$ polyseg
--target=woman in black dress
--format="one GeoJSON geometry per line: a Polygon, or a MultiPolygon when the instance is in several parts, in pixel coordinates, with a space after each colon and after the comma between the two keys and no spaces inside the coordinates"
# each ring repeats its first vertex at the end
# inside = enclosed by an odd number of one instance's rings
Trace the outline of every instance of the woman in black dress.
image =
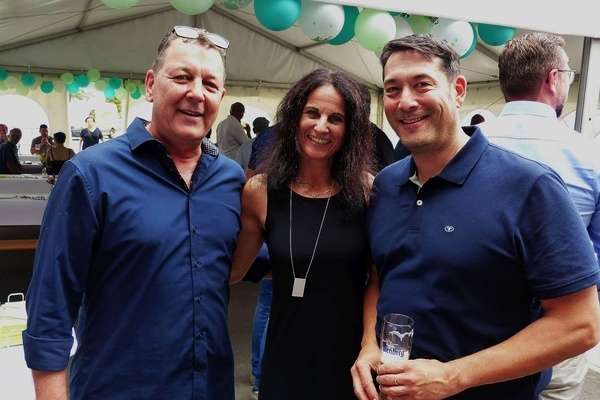
{"type": "Polygon", "coordinates": [[[243,277],[258,253],[264,240],[269,250],[273,288],[271,311],[261,373],[259,400],[298,400],[355,399],[350,369],[359,352],[363,326],[362,315],[363,303],[378,290],[376,280],[369,278],[370,259],[364,230],[365,214],[372,181],[373,155],[373,137],[370,124],[370,93],[352,74],[335,70],[319,69],[301,78],[285,96],[277,110],[276,133],[257,170],[258,174],[248,180],[242,196],[242,226],[233,260],[232,282],[237,282],[243,277]]]}
{"type": "Polygon", "coordinates": [[[102,133],[100,129],[95,126],[95,120],[93,116],[88,116],[85,120],[87,128],[82,129],[80,136],[79,151],[83,150],[89,147],[104,141],[102,133]]]}

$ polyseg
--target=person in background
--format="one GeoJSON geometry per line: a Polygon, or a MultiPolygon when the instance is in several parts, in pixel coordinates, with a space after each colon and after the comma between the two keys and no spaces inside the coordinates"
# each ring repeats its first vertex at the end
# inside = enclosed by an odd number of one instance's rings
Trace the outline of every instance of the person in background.
{"type": "Polygon", "coordinates": [[[248,165],[252,151],[252,145],[257,136],[262,132],[269,127],[269,122],[267,118],[263,117],[256,117],[253,122],[253,130],[256,136],[249,141],[243,142],[238,152],[236,160],[245,171],[248,165]]]}
{"type": "Polygon", "coordinates": [[[231,282],[235,283],[244,276],[265,242],[269,251],[273,288],[270,317],[260,376],[259,398],[263,400],[284,399],[354,399],[349,370],[359,350],[362,327],[362,311],[365,294],[377,289],[372,284],[366,285],[370,263],[364,228],[364,219],[372,177],[373,149],[374,136],[369,122],[370,98],[368,90],[352,75],[343,71],[318,69],[302,77],[286,94],[278,107],[273,138],[258,165],[257,174],[249,179],[244,188],[242,199],[242,226],[233,260],[231,282]]]}
{"type": "Polygon", "coordinates": [[[0,144],[5,142],[8,141],[8,129],[7,125],[4,124],[0,124],[0,144]]]}
{"type": "Polygon", "coordinates": [[[88,116],[85,121],[87,127],[82,130],[80,136],[79,147],[79,151],[84,150],[89,147],[97,144],[101,141],[104,142],[103,134],[99,128],[95,127],[95,120],[93,116],[88,116]]]}
{"type": "Polygon", "coordinates": [[[61,169],[65,162],[75,156],[74,150],[65,146],[64,144],[66,140],[66,134],[60,131],[53,134],[54,142],[55,143],[54,147],[49,149],[47,153],[46,158],[47,171],[49,175],[58,175],[61,169]]]}
{"type": "MultiPolygon", "coordinates": [[[[252,386],[252,394],[257,400],[260,387],[260,373],[265,344],[272,297],[272,280],[269,278],[259,279],[259,290],[257,302],[253,319],[251,347],[251,369],[250,382],[252,386]]],[[[256,135],[251,141],[243,143],[238,153],[238,163],[244,168],[247,180],[254,175],[257,165],[259,154],[263,149],[262,146],[255,147],[254,142],[261,139],[263,133],[270,130],[269,121],[263,117],[257,117],[253,122],[253,128],[256,135]]],[[[268,261],[268,249],[264,246],[260,249],[264,256],[258,256],[254,263],[262,261],[263,267],[269,271],[271,267],[268,261]]]]}
{"type": "Polygon", "coordinates": [[[237,163],[222,155],[205,136],[215,120],[224,94],[226,38],[194,27],[177,26],[161,40],[155,60],[145,79],[147,101],[152,103],[152,122],[135,118],[124,134],[89,151],[83,151],[64,165],[44,213],[34,263],[33,276],[26,296],[27,328],[23,334],[25,359],[33,374],[37,399],[54,398],[77,400],[184,399],[213,399],[234,400],[234,375],[233,354],[228,331],[229,282],[232,256],[240,226],[241,193],[246,178],[237,163]],[[77,349],[69,365],[69,354],[74,341],[71,332],[76,320],[77,349]]]}
{"type": "Polygon", "coordinates": [[[230,114],[222,121],[218,125],[216,129],[216,136],[217,144],[221,152],[228,157],[236,161],[237,154],[241,144],[250,139],[246,130],[241,124],[241,120],[245,113],[245,108],[243,104],[239,102],[234,102],[230,108],[230,114]]]}
{"type": "Polygon", "coordinates": [[[49,137],[48,128],[47,124],[40,124],[39,131],[40,135],[32,140],[30,150],[31,155],[38,155],[42,158],[45,159],[46,154],[48,149],[54,146],[53,139],[49,137]]]}
{"type": "Polygon", "coordinates": [[[473,115],[470,120],[470,125],[477,125],[482,123],[485,122],[485,118],[481,114],[477,113],[473,115]]]}
{"type": "Polygon", "coordinates": [[[378,172],[385,167],[390,164],[394,162],[394,148],[392,143],[384,131],[379,128],[375,123],[371,123],[372,128],[375,136],[375,172],[378,172]]]}
{"type": "MultiPolygon", "coordinates": [[[[564,38],[543,33],[532,33],[513,38],[507,42],[499,56],[499,72],[500,84],[506,103],[497,119],[479,125],[482,131],[490,141],[533,160],[546,164],[559,174],[566,184],[586,227],[589,238],[592,242],[600,263],[600,146],[594,144],[591,139],[569,128],[558,119],[568,98],[568,91],[576,72],[570,68],[568,57],[564,49],[564,38]]],[[[541,395],[542,399],[576,400],[580,398],[588,366],[585,353],[559,363],[553,368],[551,381],[541,395]]]]}
{"type": "Polygon", "coordinates": [[[6,142],[0,144],[0,174],[20,174],[23,168],[19,161],[17,145],[21,139],[22,133],[18,127],[11,129],[6,142]]]}
{"type": "Polygon", "coordinates": [[[417,34],[390,41],[382,51],[384,110],[389,123],[413,154],[379,172],[373,185],[377,190],[369,205],[366,229],[380,290],[378,299],[365,307],[365,328],[361,353],[352,369],[355,393],[360,400],[374,399],[379,396],[371,375],[375,373],[381,394],[388,398],[519,400],[535,400],[548,381],[552,366],[565,359],[583,353],[600,341],[600,309],[597,290],[600,274],[591,242],[580,239],[586,235],[585,227],[560,177],[549,168],[490,143],[476,126],[460,127],[459,111],[467,93],[467,81],[460,73],[459,55],[448,42],[435,35],[417,34]],[[377,334],[384,314],[402,313],[413,317],[415,332],[409,359],[382,364],[377,334]]]}
{"type": "Polygon", "coordinates": [[[399,139],[394,148],[394,161],[398,161],[406,157],[411,154],[410,150],[405,146],[403,144],[401,139],[399,139]]]}

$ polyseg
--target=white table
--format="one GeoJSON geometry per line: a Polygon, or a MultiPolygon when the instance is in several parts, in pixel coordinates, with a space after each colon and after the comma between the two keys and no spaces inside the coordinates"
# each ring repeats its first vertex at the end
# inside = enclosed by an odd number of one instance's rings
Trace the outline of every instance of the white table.
{"type": "Polygon", "coordinates": [[[25,225],[26,226],[39,226],[52,188],[51,184],[47,183],[46,178],[40,176],[26,175],[0,175],[0,225],[5,226],[25,225]]]}
{"type": "Polygon", "coordinates": [[[21,155],[20,153],[19,158],[19,159],[21,163],[26,162],[40,162],[40,160],[39,155],[32,155],[26,154],[28,155],[21,155]]]}
{"type": "Polygon", "coordinates": [[[40,175],[0,175],[0,197],[6,197],[7,194],[39,194],[48,195],[52,189],[52,185],[47,182],[47,178],[44,178],[40,175]]]}
{"type": "Polygon", "coordinates": [[[39,226],[47,203],[48,195],[20,195],[21,197],[12,198],[8,199],[4,198],[0,194],[0,226],[16,226],[20,225],[25,226],[39,226]],[[30,197],[38,197],[35,199],[30,197]],[[29,198],[23,196],[29,196],[29,198]]]}
{"type": "Polygon", "coordinates": [[[41,162],[32,162],[34,163],[27,164],[23,163],[21,173],[24,174],[41,174],[43,169],[43,166],[41,162]]]}

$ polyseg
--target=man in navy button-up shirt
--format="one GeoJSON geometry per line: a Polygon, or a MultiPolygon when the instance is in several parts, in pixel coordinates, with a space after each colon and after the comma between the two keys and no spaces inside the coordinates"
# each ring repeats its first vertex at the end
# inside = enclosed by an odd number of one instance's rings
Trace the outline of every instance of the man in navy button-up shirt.
{"type": "Polygon", "coordinates": [[[157,58],[146,76],[146,97],[153,105],[152,122],[135,119],[124,135],[102,145],[93,147],[66,162],[51,195],[43,218],[32,280],[26,297],[28,324],[23,336],[26,362],[32,370],[38,399],[150,399],[234,399],[233,356],[227,328],[227,314],[231,258],[240,224],[240,196],[245,177],[236,162],[219,154],[218,149],[205,138],[214,121],[224,93],[224,54],[227,43],[225,39],[194,28],[177,27],[162,40],[157,58]],[[77,350],[73,358],[68,379],[66,371],[73,339],[70,333],[76,321],[77,350]]]}

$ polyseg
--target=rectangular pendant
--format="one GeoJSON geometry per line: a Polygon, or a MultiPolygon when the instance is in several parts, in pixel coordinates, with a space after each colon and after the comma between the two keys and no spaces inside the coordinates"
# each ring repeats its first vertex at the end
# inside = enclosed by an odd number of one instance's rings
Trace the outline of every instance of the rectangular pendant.
{"type": "Polygon", "coordinates": [[[294,278],[294,281],[292,293],[292,297],[303,297],[306,279],[298,278],[294,278]]]}

